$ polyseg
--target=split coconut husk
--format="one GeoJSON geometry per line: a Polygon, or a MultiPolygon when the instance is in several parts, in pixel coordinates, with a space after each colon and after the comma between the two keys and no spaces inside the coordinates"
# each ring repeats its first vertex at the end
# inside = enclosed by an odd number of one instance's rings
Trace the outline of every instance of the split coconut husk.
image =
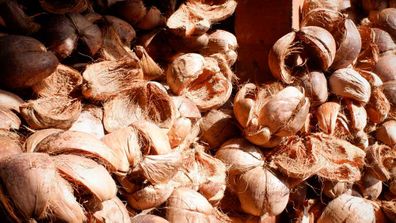
{"type": "Polygon", "coordinates": [[[17,95],[11,92],[5,91],[0,89],[0,106],[14,111],[19,113],[19,109],[20,105],[24,103],[23,99],[22,99],[17,95]]]}
{"type": "Polygon", "coordinates": [[[9,130],[17,130],[19,129],[21,125],[21,121],[17,115],[14,112],[7,108],[2,106],[0,106],[0,129],[9,130]]]}
{"type": "Polygon", "coordinates": [[[87,104],[83,106],[82,110],[78,118],[72,125],[69,129],[69,130],[89,133],[95,136],[99,139],[100,139],[105,135],[104,128],[102,120],[103,120],[103,109],[94,105],[87,104]]]}

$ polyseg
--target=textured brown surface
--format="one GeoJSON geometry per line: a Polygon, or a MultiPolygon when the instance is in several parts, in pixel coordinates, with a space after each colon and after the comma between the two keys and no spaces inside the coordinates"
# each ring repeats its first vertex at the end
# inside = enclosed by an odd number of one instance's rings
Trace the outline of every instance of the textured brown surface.
{"type": "Polygon", "coordinates": [[[277,39],[292,30],[292,28],[298,29],[299,23],[299,7],[303,1],[301,0],[280,0],[276,1],[270,0],[240,0],[236,9],[235,28],[239,46],[238,51],[237,74],[240,78],[242,82],[249,80],[253,82],[261,82],[272,79],[268,66],[268,52],[277,39]]]}

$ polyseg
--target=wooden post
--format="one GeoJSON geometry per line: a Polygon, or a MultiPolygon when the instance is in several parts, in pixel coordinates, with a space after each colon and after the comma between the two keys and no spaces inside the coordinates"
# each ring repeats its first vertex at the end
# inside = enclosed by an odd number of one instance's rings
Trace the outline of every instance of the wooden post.
{"type": "Polygon", "coordinates": [[[300,8],[302,4],[303,0],[239,0],[236,11],[235,24],[235,30],[239,45],[238,52],[238,59],[236,67],[236,73],[242,82],[249,81],[260,83],[273,79],[268,67],[268,53],[274,43],[282,36],[292,30],[292,28],[298,29],[299,23],[300,8]]]}

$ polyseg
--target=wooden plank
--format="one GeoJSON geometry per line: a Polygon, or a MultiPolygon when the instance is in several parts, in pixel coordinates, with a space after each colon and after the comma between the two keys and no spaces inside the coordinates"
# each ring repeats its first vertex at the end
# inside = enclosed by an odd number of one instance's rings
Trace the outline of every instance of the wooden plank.
{"type": "Polygon", "coordinates": [[[242,82],[249,80],[249,81],[260,83],[273,79],[268,67],[268,53],[275,41],[285,34],[291,31],[293,28],[298,29],[299,25],[300,5],[301,7],[303,0],[240,0],[236,9],[235,24],[235,30],[239,45],[238,52],[238,61],[236,65],[236,73],[242,82]]]}

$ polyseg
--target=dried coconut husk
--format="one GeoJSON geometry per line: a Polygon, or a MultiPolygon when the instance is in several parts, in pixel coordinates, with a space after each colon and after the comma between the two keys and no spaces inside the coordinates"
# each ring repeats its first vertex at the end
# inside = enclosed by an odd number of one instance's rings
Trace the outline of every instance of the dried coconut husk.
{"type": "Polygon", "coordinates": [[[396,105],[396,81],[391,81],[384,83],[381,87],[385,95],[391,104],[391,109],[392,111],[392,107],[396,105]]]}
{"type": "Polygon", "coordinates": [[[332,35],[326,30],[320,27],[314,26],[305,26],[298,31],[294,31],[287,34],[277,40],[271,49],[268,56],[268,62],[272,75],[283,82],[289,84],[294,81],[294,76],[307,71],[316,69],[327,70],[333,62],[336,54],[336,43],[332,35]]]}
{"type": "Polygon", "coordinates": [[[2,106],[0,106],[0,129],[9,130],[17,130],[19,129],[21,125],[21,121],[17,115],[14,112],[7,108],[2,106]]]}
{"type": "Polygon", "coordinates": [[[226,60],[228,65],[231,66],[236,62],[237,56],[236,49],[237,51],[238,44],[235,35],[227,31],[218,29],[210,33],[208,37],[208,41],[206,45],[203,49],[199,50],[202,55],[209,56],[215,54],[219,54],[223,55],[226,60]]]}
{"type": "Polygon", "coordinates": [[[42,8],[46,11],[52,13],[58,14],[73,13],[77,13],[82,12],[88,8],[89,4],[87,0],[71,0],[73,1],[64,0],[53,2],[55,1],[41,0],[39,2],[42,8]]]}
{"type": "Polygon", "coordinates": [[[103,111],[101,107],[94,106],[94,105],[87,104],[83,106],[82,110],[78,118],[72,125],[69,129],[69,130],[89,133],[96,136],[96,137],[100,139],[101,138],[105,135],[104,131],[104,127],[102,122],[103,118],[103,111]]]}
{"type": "Polygon", "coordinates": [[[189,53],[177,57],[168,68],[166,74],[168,84],[173,93],[187,97],[195,103],[201,112],[220,107],[221,105],[225,104],[231,95],[232,89],[232,83],[225,75],[220,68],[219,63],[215,59],[208,57],[205,58],[198,54],[194,53],[189,53]]]}
{"type": "Polygon", "coordinates": [[[256,216],[261,216],[265,214],[274,215],[278,215],[285,209],[289,199],[289,190],[286,185],[281,182],[278,178],[269,171],[261,167],[256,167],[239,176],[231,180],[231,184],[237,195],[241,203],[241,207],[244,212],[256,216]]]}
{"type": "Polygon", "coordinates": [[[356,185],[358,188],[363,198],[371,200],[377,200],[380,195],[382,191],[382,181],[377,179],[374,175],[369,172],[366,172],[362,177],[362,178],[356,185]]]}
{"type": "Polygon", "coordinates": [[[366,157],[367,167],[370,172],[379,180],[384,181],[391,179],[395,173],[394,171],[394,167],[392,163],[392,160],[394,160],[396,156],[396,151],[385,145],[380,145],[376,144],[369,146],[366,151],[366,157]]]}
{"type": "Polygon", "coordinates": [[[23,5],[22,5],[16,1],[2,1],[1,4],[0,10],[1,18],[5,24],[4,24],[7,28],[7,30],[9,30],[14,33],[23,34],[28,35],[36,32],[39,30],[40,26],[38,23],[34,22],[33,17],[27,15],[24,11],[23,5]]]}
{"type": "Polygon", "coordinates": [[[123,20],[114,16],[109,15],[105,15],[104,18],[105,22],[107,22],[110,26],[114,28],[115,31],[118,35],[120,39],[123,44],[124,45],[129,47],[131,43],[135,38],[136,37],[136,33],[134,29],[130,24],[123,20]]]}
{"type": "Polygon", "coordinates": [[[305,91],[305,95],[309,98],[312,106],[316,106],[321,104],[327,101],[328,97],[328,93],[327,80],[323,72],[316,71],[312,71],[300,78],[301,82],[301,86],[303,87],[305,91]]]}
{"type": "Polygon", "coordinates": [[[146,80],[154,80],[158,79],[162,77],[164,73],[163,69],[153,60],[147,52],[144,47],[140,46],[135,46],[134,50],[139,60],[140,65],[143,71],[145,81],[146,80]]]}
{"type": "Polygon", "coordinates": [[[19,113],[19,109],[20,105],[24,103],[23,99],[22,99],[17,95],[13,93],[6,91],[0,89],[0,106],[17,112],[19,113]]]}
{"type": "Polygon", "coordinates": [[[349,195],[343,194],[335,199],[329,203],[318,220],[318,223],[324,223],[328,222],[337,223],[350,223],[358,221],[364,223],[368,223],[375,222],[375,217],[374,210],[373,206],[369,202],[362,198],[356,197],[349,195]]]}
{"type": "Polygon", "coordinates": [[[229,175],[241,174],[246,172],[249,170],[259,166],[263,166],[265,162],[264,161],[264,156],[260,149],[256,146],[250,143],[246,140],[242,138],[234,138],[236,139],[231,139],[225,142],[217,151],[215,157],[223,162],[227,167],[227,171],[229,175]]]}
{"type": "Polygon", "coordinates": [[[335,102],[326,102],[319,106],[316,112],[316,116],[318,124],[320,130],[327,134],[328,134],[332,135],[335,131],[338,118],[340,112],[341,106],[339,103],[335,102]]]}
{"type": "Polygon", "coordinates": [[[359,148],[353,145],[347,141],[331,136],[320,133],[309,135],[310,143],[325,160],[323,167],[317,174],[319,176],[324,178],[328,180],[344,182],[354,182],[359,180],[361,176],[360,168],[362,168],[365,163],[364,160],[365,152],[359,148]]]}
{"type": "Polygon", "coordinates": [[[352,68],[343,68],[336,71],[330,76],[329,81],[331,92],[338,96],[345,98],[354,100],[359,103],[365,104],[369,101],[371,94],[371,87],[368,81],[361,76],[357,71],[352,68]]]}
{"type": "Polygon", "coordinates": [[[352,188],[353,184],[351,183],[345,182],[341,182],[324,180],[322,182],[322,192],[328,197],[332,199],[334,199],[343,194],[346,194],[351,195],[352,193],[352,188]]]}
{"type": "Polygon", "coordinates": [[[110,222],[126,223],[130,223],[130,220],[128,212],[124,204],[118,197],[115,197],[110,200],[109,200],[102,202],[102,209],[92,214],[91,218],[93,222],[103,223],[110,222]]]}
{"type": "Polygon", "coordinates": [[[33,91],[40,97],[50,97],[58,95],[59,96],[64,96],[66,97],[76,92],[83,81],[81,74],[77,71],[65,65],[59,64],[55,72],[38,83],[32,86],[33,91]]]}
{"type": "Polygon", "coordinates": [[[23,152],[21,144],[19,141],[20,140],[13,139],[12,137],[4,136],[0,136],[0,160],[6,159],[7,157],[14,156],[23,152]]]}
{"type": "Polygon", "coordinates": [[[109,133],[119,128],[128,126],[130,124],[136,121],[143,120],[147,120],[152,122],[162,128],[170,128],[175,118],[175,107],[169,95],[154,82],[138,81],[131,83],[130,88],[119,93],[114,97],[104,103],[104,120],[103,120],[105,128],[109,133]]]}
{"type": "Polygon", "coordinates": [[[114,61],[104,61],[88,65],[84,72],[83,71],[84,84],[82,88],[82,93],[86,98],[94,100],[102,101],[107,100],[116,95],[120,92],[130,88],[135,80],[143,78],[143,72],[137,60],[132,59],[127,57],[122,58],[122,59],[114,61]]]}
{"type": "Polygon", "coordinates": [[[388,220],[392,220],[396,218],[396,203],[393,199],[392,201],[381,201],[380,204],[381,208],[388,220]]]}
{"type": "Polygon", "coordinates": [[[209,144],[210,148],[215,149],[217,148],[227,140],[238,136],[239,130],[234,120],[233,114],[232,110],[223,109],[221,110],[211,110],[204,116],[200,125],[201,129],[201,134],[200,138],[204,141],[209,144]]]}
{"type": "Polygon", "coordinates": [[[34,129],[55,128],[68,129],[76,121],[80,114],[82,107],[80,101],[76,99],[72,99],[64,96],[53,96],[51,97],[44,97],[34,100],[30,100],[20,106],[21,114],[30,127],[34,129]]]}
{"type": "Polygon", "coordinates": [[[378,127],[376,131],[376,139],[389,146],[392,147],[396,145],[396,120],[390,120],[380,124],[382,125],[378,127]]]}
{"type": "Polygon", "coordinates": [[[189,99],[183,96],[173,96],[171,97],[174,103],[177,110],[177,116],[181,117],[185,117],[190,119],[193,120],[197,120],[201,118],[201,114],[199,110],[195,104],[189,99]]]}
{"type": "Polygon", "coordinates": [[[150,154],[151,155],[157,155],[166,154],[172,151],[171,146],[170,148],[169,140],[166,133],[158,127],[158,126],[151,122],[145,121],[138,121],[131,124],[130,126],[134,128],[138,132],[139,136],[140,144],[140,148],[143,154],[146,155],[150,154]]]}
{"type": "Polygon", "coordinates": [[[143,159],[143,155],[141,149],[145,147],[147,143],[146,139],[141,134],[139,131],[132,127],[126,127],[117,130],[106,135],[101,139],[105,144],[114,150],[120,150],[125,154],[122,158],[122,162],[126,162],[132,168],[136,166],[143,159]]]}
{"type": "Polygon", "coordinates": [[[75,155],[67,155],[63,154],[52,157],[56,167],[56,168],[60,175],[68,181],[77,188],[81,187],[78,192],[81,197],[85,195],[92,195],[95,200],[101,202],[112,199],[116,197],[117,189],[116,185],[109,172],[101,165],[90,159],[83,157],[75,155]]]}
{"type": "Polygon", "coordinates": [[[207,222],[214,223],[218,223],[222,222],[219,218],[216,209],[199,193],[193,190],[184,188],[179,188],[174,190],[167,202],[166,215],[166,219],[171,223],[187,223],[191,222],[200,223],[207,222]]]}
{"type": "Polygon", "coordinates": [[[383,122],[388,116],[389,111],[390,113],[390,108],[391,106],[388,99],[386,97],[381,88],[377,87],[373,87],[370,99],[368,103],[365,107],[367,112],[368,119],[373,123],[377,124],[383,122]]]}
{"type": "Polygon", "coordinates": [[[24,152],[29,152],[27,153],[35,152],[36,150],[36,146],[45,138],[50,135],[57,133],[63,132],[65,130],[50,128],[46,129],[39,130],[35,132],[26,139],[23,145],[24,152]]]}
{"type": "Polygon", "coordinates": [[[396,20],[396,9],[394,8],[386,8],[382,10],[377,14],[371,18],[371,19],[375,25],[383,29],[389,33],[393,38],[396,37],[396,26],[395,28],[396,20]]]}
{"type": "Polygon", "coordinates": [[[142,215],[138,215],[134,217],[131,218],[131,223],[169,223],[168,221],[163,218],[160,217],[155,215],[148,214],[144,214],[142,215]]]}
{"type": "Polygon", "coordinates": [[[1,194],[1,200],[9,215],[15,222],[25,222],[32,218],[37,220],[44,219],[48,216],[61,220],[66,220],[60,216],[55,204],[64,203],[63,212],[64,213],[71,209],[75,212],[67,220],[73,220],[73,222],[82,222],[85,218],[82,210],[72,195],[65,200],[64,194],[60,186],[59,177],[56,172],[54,163],[48,155],[40,153],[22,153],[2,161],[0,165],[0,176],[3,183],[1,194]],[[22,186],[28,193],[24,194],[19,193],[22,186]],[[66,203],[73,204],[69,206],[64,204],[66,203]],[[59,200],[56,199],[63,198],[59,200]]]}
{"type": "Polygon", "coordinates": [[[345,18],[345,16],[339,12],[321,8],[317,8],[310,11],[304,18],[302,22],[302,26],[318,26],[323,28],[329,31],[333,36],[336,42],[337,49],[333,63],[331,65],[331,69],[334,70],[344,68],[353,63],[357,58],[361,50],[361,46],[362,44],[360,35],[358,30],[352,20],[345,18]]]}
{"type": "Polygon", "coordinates": [[[381,29],[377,28],[371,28],[372,31],[374,35],[373,42],[378,46],[379,52],[381,54],[386,52],[392,50],[396,49],[396,45],[389,33],[381,29]]]}
{"type": "Polygon", "coordinates": [[[183,36],[198,36],[203,34],[210,29],[212,24],[223,20],[231,16],[234,12],[236,8],[237,2],[233,0],[229,0],[214,2],[209,2],[193,0],[188,0],[187,2],[179,6],[179,8],[168,18],[167,23],[167,27],[171,30],[178,35],[183,36]]]}
{"type": "Polygon", "coordinates": [[[166,202],[171,195],[174,189],[174,186],[169,182],[165,184],[163,184],[149,185],[131,194],[126,195],[126,199],[127,199],[129,205],[135,209],[140,210],[146,210],[152,208],[156,208],[158,207],[165,202],[166,202]]]}
{"type": "Polygon", "coordinates": [[[0,55],[0,67],[2,71],[0,75],[2,80],[1,85],[9,89],[14,89],[29,88],[54,72],[59,62],[55,55],[52,53],[47,51],[45,47],[42,43],[31,37],[14,35],[0,36],[0,48],[2,48],[0,55]]]}
{"type": "Polygon", "coordinates": [[[322,8],[331,10],[335,11],[339,11],[342,7],[343,3],[343,0],[305,0],[302,6],[302,15],[303,17],[309,13],[311,11],[318,8],[322,8]]]}
{"type": "Polygon", "coordinates": [[[375,67],[374,72],[380,77],[383,82],[394,81],[396,80],[396,69],[394,65],[396,62],[396,54],[389,53],[391,54],[387,54],[380,57],[377,62],[375,67]]]}
{"type": "Polygon", "coordinates": [[[364,130],[367,124],[367,120],[368,118],[367,113],[365,107],[362,106],[352,102],[348,101],[346,107],[346,108],[350,122],[350,126],[349,124],[350,129],[356,132],[364,130]]]}
{"type": "Polygon", "coordinates": [[[144,30],[149,30],[153,29],[157,27],[160,27],[165,25],[166,19],[158,8],[154,6],[153,6],[148,9],[147,12],[143,18],[139,20],[139,21],[136,25],[137,28],[144,30]]]}
{"type": "Polygon", "coordinates": [[[93,135],[87,133],[72,131],[66,131],[58,133],[52,134],[42,140],[36,147],[36,152],[44,152],[52,155],[65,154],[63,153],[78,155],[83,156],[94,159],[104,165],[111,173],[115,173],[119,175],[124,175],[129,169],[129,165],[126,164],[120,161],[123,155],[121,151],[112,149],[107,146],[93,135]]]}
{"type": "Polygon", "coordinates": [[[78,42],[81,42],[83,48],[85,52],[92,56],[95,55],[102,46],[103,42],[102,33],[98,26],[94,24],[81,15],[76,13],[72,13],[64,15],[55,15],[48,19],[46,23],[43,28],[43,36],[47,45],[51,51],[54,51],[57,56],[61,58],[65,58],[71,55],[71,54],[77,47],[78,42]]]}
{"type": "Polygon", "coordinates": [[[312,142],[310,137],[306,137],[290,136],[285,141],[269,154],[266,156],[270,157],[270,167],[274,168],[286,176],[290,178],[294,178],[295,184],[299,184],[296,182],[301,182],[305,180],[313,175],[317,173],[322,169],[325,164],[325,161],[318,151],[321,148],[317,148],[319,145],[312,142]]]}
{"type": "Polygon", "coordinates": [[[125,0],[127,1],[122,1],[119,3],[115,5],[115,9],[118,15],[129,23],[133,25],[134,25],[142,19],[147,13],[147,9],[144,4],[145,3],[141,0],[125,0]]]}
{"type": "Polygon", "coordinates": [[[182,157],[180,151],[174,151],[166,154],[156,155],[148,155],[144,156],[143,160],[134,168],[133,172],[141,175],[149,182],[154,185],[161,183],[167,183],[175,176],[182,164],[182,157]]]}

